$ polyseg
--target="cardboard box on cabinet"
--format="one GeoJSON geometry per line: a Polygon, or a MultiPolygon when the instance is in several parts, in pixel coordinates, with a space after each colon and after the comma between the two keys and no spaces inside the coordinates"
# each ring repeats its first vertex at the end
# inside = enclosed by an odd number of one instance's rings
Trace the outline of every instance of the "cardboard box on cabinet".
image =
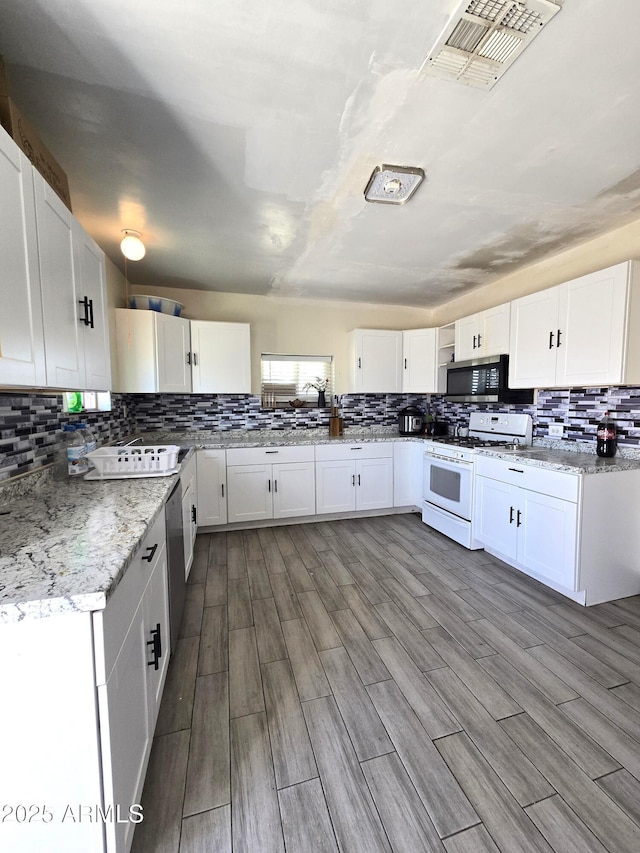
{"type": "Polygon", "coordinates": [[[21,112],[9,95],[7,79],[3,60],[0,55],[0,122],[31,162],[66,205],[71,210],[71,201],[67,177],[65,172],[46,146],[35,128],[21,112]]]}

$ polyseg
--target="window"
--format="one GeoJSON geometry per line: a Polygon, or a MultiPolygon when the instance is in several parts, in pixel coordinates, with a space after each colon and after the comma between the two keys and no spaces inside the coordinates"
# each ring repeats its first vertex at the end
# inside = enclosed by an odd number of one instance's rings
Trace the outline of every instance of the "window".
{"type": "Polygon", "coordinates": [[[333,356],[286,355],[263,353],[261,357],[261,390],[263,407],[274,408],[290,408],[293,401],[300,401],[297,405],[304,404],[311,407],[317,406],[319,390],[323,388],[329,406],[333,387],[333,356]],[[306,387],[310,382],[316,387],[306,387]]]}
{"type": "Polygon", "coordinates": [[[96,392],[86,391],[84,392],[65,392],[63,395],[63,411],[71,413],[75,413],[91,411],[110,411],[112,407],[111,404],[111,392],[96,392]]]}

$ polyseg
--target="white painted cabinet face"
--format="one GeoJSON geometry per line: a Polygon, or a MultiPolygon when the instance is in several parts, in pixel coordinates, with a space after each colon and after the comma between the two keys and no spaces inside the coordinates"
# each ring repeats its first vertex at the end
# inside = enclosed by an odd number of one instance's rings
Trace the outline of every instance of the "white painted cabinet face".
{"type": "Polygon", "coordinates": [[[506,303],[460,319],[455,322],[455,355],[456,361],[461,361],[509,353],[510,304],[506,303]]]}
{"type": "Polygon", "coordinates": [[[204,527],[218,525],[227,523],[226,455],[225,450],[214,450],[202,449],[197,451],[198,522],[199,526],[204,527]]]}
{"type": "Polygon", "coordinates": [[[245,323],[232,323],[197,321],[191,321],[192,375],[193,393],[212,393],[247,394],[251,392],[250,325],[245,323]]]}
{"type": "Polygon", "coordinates": [[[191,389],[191,354],[190,321],[183,318],[179,318],[155,312],[148,312],[155,315],[155,324],[157,363],[157,387],[159,392],[170,393],[189,393],[191,389]]]}
{"type": "Polygon", "coordinates": [[[402,391],[406,393],[437,393],[446,390],[438,386],[438,350],[439,328],[426,329],[409,330],[403,332],[402,391]]]}
{"type": "Polygon", "coordinates": [[[349,391],[355,393],[393,393],[402,391],[402,331],[358,329],[349,333],[351,367],[349,391]]]}
{"type": "Polygon", "coordinates": [[[638,341],[639,318],[633,309],[634,301],[633,292],[639,287],[637,262],[626,262],[603,270],[583,276],[553,288],[512,301],[510,373],[510,387],[557,387],[604,386],[614,384],[633,384],[640,379],[640,345],[638,341]]]}
{"type": "Polygon", "coordinates": [[[424,450],[421,443],[413,441],[395,442],[393,446],[393,475],[394,497],[393,503],[394,507],[407,506],[416,506],[420,505],[421,491],[420,483],[424,450]]]}
{"type": "Polygon", "coordinates": [[[275,518],[298,517],[315,514],[315,479],[314,462],[308,461],[272,464],[230,465],[227,469],[228,495],[228,523],[275,518]]]}
{"type": "Polygon", "coordinates": [[[74,269],[77,279],[77,292],[79,297],[80,321],[84,359],[84,382],[82,387],[91,390],[102,391],[111,390],[111,366],[106,291],[105,262],[104,253],[75,219],[73,225],[74,269]]]}
{"type": "Polygon", "coordinates": [[[25,156],[4,130],[0,128],[0,247],[3,271],[0,277],[0,299],[2,306],[0,313],[0,384],[38,387],[46,384],[40,279],[37,248],[37,236],[33,186],[33,169],[25,156]]]}

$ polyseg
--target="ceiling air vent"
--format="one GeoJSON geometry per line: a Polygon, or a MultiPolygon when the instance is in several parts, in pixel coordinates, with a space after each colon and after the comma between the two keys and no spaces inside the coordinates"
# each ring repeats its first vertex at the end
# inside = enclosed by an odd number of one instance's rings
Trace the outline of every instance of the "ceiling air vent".
{"type": "Polygon", "coordinates": [[[422,66],[424,73],[457,81],[470,86],[490,89],[541,30],[561,8],[559,3],[548,0],[470,0],[464,0],[452,17],[422,66]]]}

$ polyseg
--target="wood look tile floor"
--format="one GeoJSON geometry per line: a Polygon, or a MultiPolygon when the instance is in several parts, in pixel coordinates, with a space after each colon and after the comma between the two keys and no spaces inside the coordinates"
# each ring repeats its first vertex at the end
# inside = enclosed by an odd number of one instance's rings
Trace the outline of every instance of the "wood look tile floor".
{"type": "Polygon", "coordinates": [[[179,641],[169,667],[143,798],[144,822],[136,828],[133,853],[293,853],[374,851],[472,853],[531,851],[637,853],[640,849],[640,596],[584,609],[480,551],[470,552],[425,527],[415,514],[198,535],[179,641]]]}

